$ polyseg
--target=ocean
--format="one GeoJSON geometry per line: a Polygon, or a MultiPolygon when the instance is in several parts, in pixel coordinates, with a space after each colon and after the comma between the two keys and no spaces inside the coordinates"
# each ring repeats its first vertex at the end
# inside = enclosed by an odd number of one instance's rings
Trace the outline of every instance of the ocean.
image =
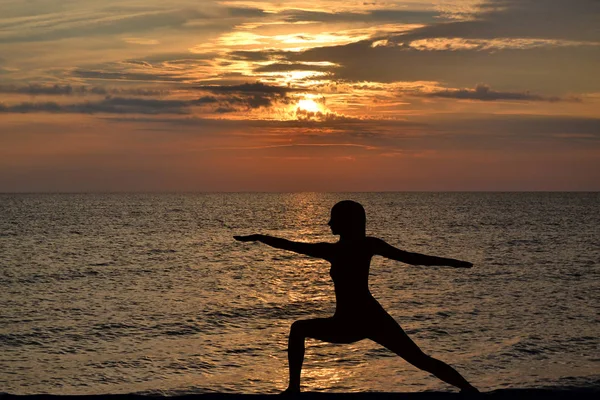
{"type": "MultiPolygon", "coordinates": [[[[231,236],[260,233],[309,242],[337,240],[327,225],[330,209],[338,200],[353,199],[363,204],[367,213],[367,233],[404,250],[474,262],[473,269],[411,266],[377,257],[371,262],[370,291],[425,352],[452,365],[481,391],[508,388],[547,388],[600,387],[600,193],[381,193],[97,194],[0,194],[0,392],[19,394],[49,393],[67,394],[139,393],[172,395],[196,393],[277,393],[287,386],[287,334],[293,320],[332,315],[336,305],[327,262],[270,248],[262,243],[238,243],[231,236]]],[[[303,390],[333,392],[454,390],[369,340],[341,346],[308,339],[303,374],[303,390]]]]}

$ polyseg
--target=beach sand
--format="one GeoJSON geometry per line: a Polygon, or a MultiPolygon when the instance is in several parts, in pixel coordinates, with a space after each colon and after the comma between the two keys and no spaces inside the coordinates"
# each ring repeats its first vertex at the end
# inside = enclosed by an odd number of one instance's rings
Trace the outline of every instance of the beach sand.
{"type": "Polygon", "coordinates": [[[600,398],[600,388],[593,388],[589,389],[505,389],[486,392],[474,395],[467,395],[451,392],[426,392],[396,393],[369,392],[357,393],[325,393],[305,392],[295,396],[288,396],[253,394],[224,394],[216,393],[183,395],[170,397],[166,396],[137,394],[110,394],[88,395],[49,395],[45,394],[29,395],[22,395],[0,394],[0,399],[5,400],[98,400],[102,399],[117,400],[151,400],[155,399],[190,400],[265,400],[286,399],[319,400],[431,400],[466,399],[478,398],[499,400],[540,399],[548,400],[565,399],[575,399],[594,400],[600,398]]]}

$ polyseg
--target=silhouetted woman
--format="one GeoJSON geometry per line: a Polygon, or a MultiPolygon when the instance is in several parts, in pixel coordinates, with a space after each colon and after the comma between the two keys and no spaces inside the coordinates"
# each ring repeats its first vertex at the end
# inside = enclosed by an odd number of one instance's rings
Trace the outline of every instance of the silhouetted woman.
{"type": "Polygon", "coordinates": [[[336,311],[332,317],[296,321],[292,324],[289,337],[288,354],[290,379],[288,387],[284,393],[300,393],[300,378],[305,349],[304,344],[306,337],[333,343],[351,343],[368,338],[387,348],[418,368],[431,373],[440,379],[467,392],[478,392],[475,388],[450,366],[425,354],[407,335],[394,319],[388,314],[371,294],[368,287],[368,280],[371,257],[378,255],[413,265],[440,266],[450,266],[458,268],[469,268],[473,265],[468,262],[407,252],[396,248],[377,238],[367,237],[365,232],[366,218],[364,208],[359,203],[346,200],[338,203],[331,209],[331,218],[328,224],[334,235],[341,235],[338,243],[303,243],[259,234],[233,237],[241,242],[259,241],[275,248],[283,249],[329,261],[331,265],[330,274],[334,283],[336,299],[336,311]]]}

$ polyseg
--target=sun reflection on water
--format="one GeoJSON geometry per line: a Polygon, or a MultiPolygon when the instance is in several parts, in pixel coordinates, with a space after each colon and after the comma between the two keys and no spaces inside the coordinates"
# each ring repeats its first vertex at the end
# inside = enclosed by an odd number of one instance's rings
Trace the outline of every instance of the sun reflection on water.
{"type": "Polygon", "coordinates": [[[303,383],[306,390],[311,391],[328,390],[335,389],[342,382],[351,380],[356,374],[357,370],[347,366],[345,367],[320,367],[304,368],[303,373],[303,383]]]}

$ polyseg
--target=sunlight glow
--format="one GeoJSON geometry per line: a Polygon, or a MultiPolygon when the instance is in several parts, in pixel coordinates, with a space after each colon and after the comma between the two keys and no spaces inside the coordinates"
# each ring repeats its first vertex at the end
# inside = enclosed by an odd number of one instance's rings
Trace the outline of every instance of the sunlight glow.
{"type": "Polygon", "coordinates": [[[298,108],[299,108],[306,111],[315,113],[321,111],[321,107],[313,100],[309,99],[303,99],[298,101],[298,108]]]}

